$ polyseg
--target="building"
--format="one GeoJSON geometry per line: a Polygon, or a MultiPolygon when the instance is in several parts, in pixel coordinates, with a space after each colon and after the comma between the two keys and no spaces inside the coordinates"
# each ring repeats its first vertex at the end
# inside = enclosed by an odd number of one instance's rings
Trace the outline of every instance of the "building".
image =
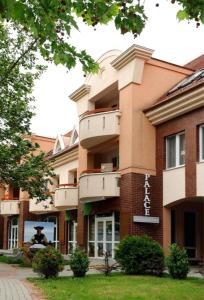
{"type": "Polygon", "coordinates": [[[76,244],[85,249],[91,257],[102,257],[106,250],[114,258],[114,249],[122,238],[127,235],[135,235],[148,234],[167,249],[173,241],[186,248],[190,259],[197,261],[203,259],[204,242],[203,237],[203,214],[204,186],[202,180],[204,173],[204,107],[203,93],[204,73],[201,69],[204,65],[203,55],[185,66],[180,66],[153,58],[153,50],[134,45],[122,53],[114,49],[106,53],[98,60],[101,72],[87,76],[84,84],[71,94],[70,98],[77,104],[79,119],[79,143],[73,143],[77,141],[77,130],[63,138],[58,137],[54,143],[52,151],[48,155],[48,159],[55,157],[54,167],[56,174],[56,186],[52,187],[55,200],[51,211],[33,208],[34,199],[30,200],[30,215],[46,219],[56,217],[56,243],[63,253],[70,253],[76,244]]]}

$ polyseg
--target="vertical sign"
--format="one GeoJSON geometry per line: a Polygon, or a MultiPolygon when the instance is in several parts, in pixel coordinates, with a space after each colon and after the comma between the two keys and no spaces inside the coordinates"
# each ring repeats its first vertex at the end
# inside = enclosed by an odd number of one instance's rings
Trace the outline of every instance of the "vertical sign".
{"type": "Polygon", "coordinates": [[[145,193],[143,194],[145,194],[144,199],[144,208],[145,216],[150,216],[151,203],[150,196],[150,187],[151,187],[149,183],[150,176],[149,174],[145,174],[145,178],[144,189],[145,193]]]}

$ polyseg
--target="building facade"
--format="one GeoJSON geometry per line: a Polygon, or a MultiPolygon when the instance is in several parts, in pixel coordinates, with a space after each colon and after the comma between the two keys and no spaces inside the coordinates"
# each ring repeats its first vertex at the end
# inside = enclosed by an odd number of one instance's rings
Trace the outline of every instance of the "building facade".
{"type": "MultiPolygon", "coordinates": [[[[173,241],[186,248],[190,259],[198,261],[203,259],[204,249],[203,233],[204,167],[204,115],[203,58],[197,59],[185,66],[178,66],[152,57],[153,50],[134,45],[122,53],[116,50],[105,53],[98,61],[101,72],[87,76],[84,84],[70,95],[71,100],[76,102],[79,118],[79,130],[57,138],[53,143],[47,158],[55,158],[53,165],[56,174],[55,183],[50,189],[54,196],[54,203],[47,205],[41,203],[37,205],[34,199],[27,200],[25,211],[29,214],[27,218],[50,220],[55,218],[56,230],[56,246],[64,253],[69,253],[78,245],[86,250],[90,257],[102,257],[106,251],[113,257],[115,247],[124,236],[147,234],[160,243],[166,250],[173,241]]],[[[14,218],[13,231],[19,225],[19,236],[18,245],[22,243],[21,232],[24,223],[14,218]]],[[[4,248],[10,244],[2,237],[4,248]]],[[[4,217],[4,228],[7,224],[9,217],[4,217]]],[[[24,206],[20,205],[20,216],[24,206]]]]}

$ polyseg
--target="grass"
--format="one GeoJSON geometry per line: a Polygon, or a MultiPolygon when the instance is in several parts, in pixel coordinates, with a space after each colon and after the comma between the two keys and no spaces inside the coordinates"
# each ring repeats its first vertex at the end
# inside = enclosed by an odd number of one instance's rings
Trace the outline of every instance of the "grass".
{"type": "Polygon", "coordinates": [[[106,278],[104,275],[89,275],[84,278],[79,278],[63,277],[55,279],[28,279],[42,290],[47,299],[52,300],[127,300],[204,300],[204,280],[195,278],[189,278],[185,280],[175,280],[168,277],[162,277],[162,278],[147,276],[131,276],[118,274],[114,274],[106,278]]]}

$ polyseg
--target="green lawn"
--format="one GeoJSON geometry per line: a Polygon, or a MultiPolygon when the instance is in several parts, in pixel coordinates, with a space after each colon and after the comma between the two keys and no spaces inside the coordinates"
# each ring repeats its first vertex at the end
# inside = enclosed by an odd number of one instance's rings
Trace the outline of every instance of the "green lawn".
{"type": "Polygon", "coordinates": [[[148,276],[131,276],[116,274],[107,277],[103,275],[91,275],[81,278],[61,277],[63,278],[44,280],[46,279],[30,279],[35,285],[41,288],[41,289],[49,300],[115,300],[189,300],[204,300],[204,280],[192,278],[185,280],[175,280],[165,277],[160,278],[148,276]]]}

